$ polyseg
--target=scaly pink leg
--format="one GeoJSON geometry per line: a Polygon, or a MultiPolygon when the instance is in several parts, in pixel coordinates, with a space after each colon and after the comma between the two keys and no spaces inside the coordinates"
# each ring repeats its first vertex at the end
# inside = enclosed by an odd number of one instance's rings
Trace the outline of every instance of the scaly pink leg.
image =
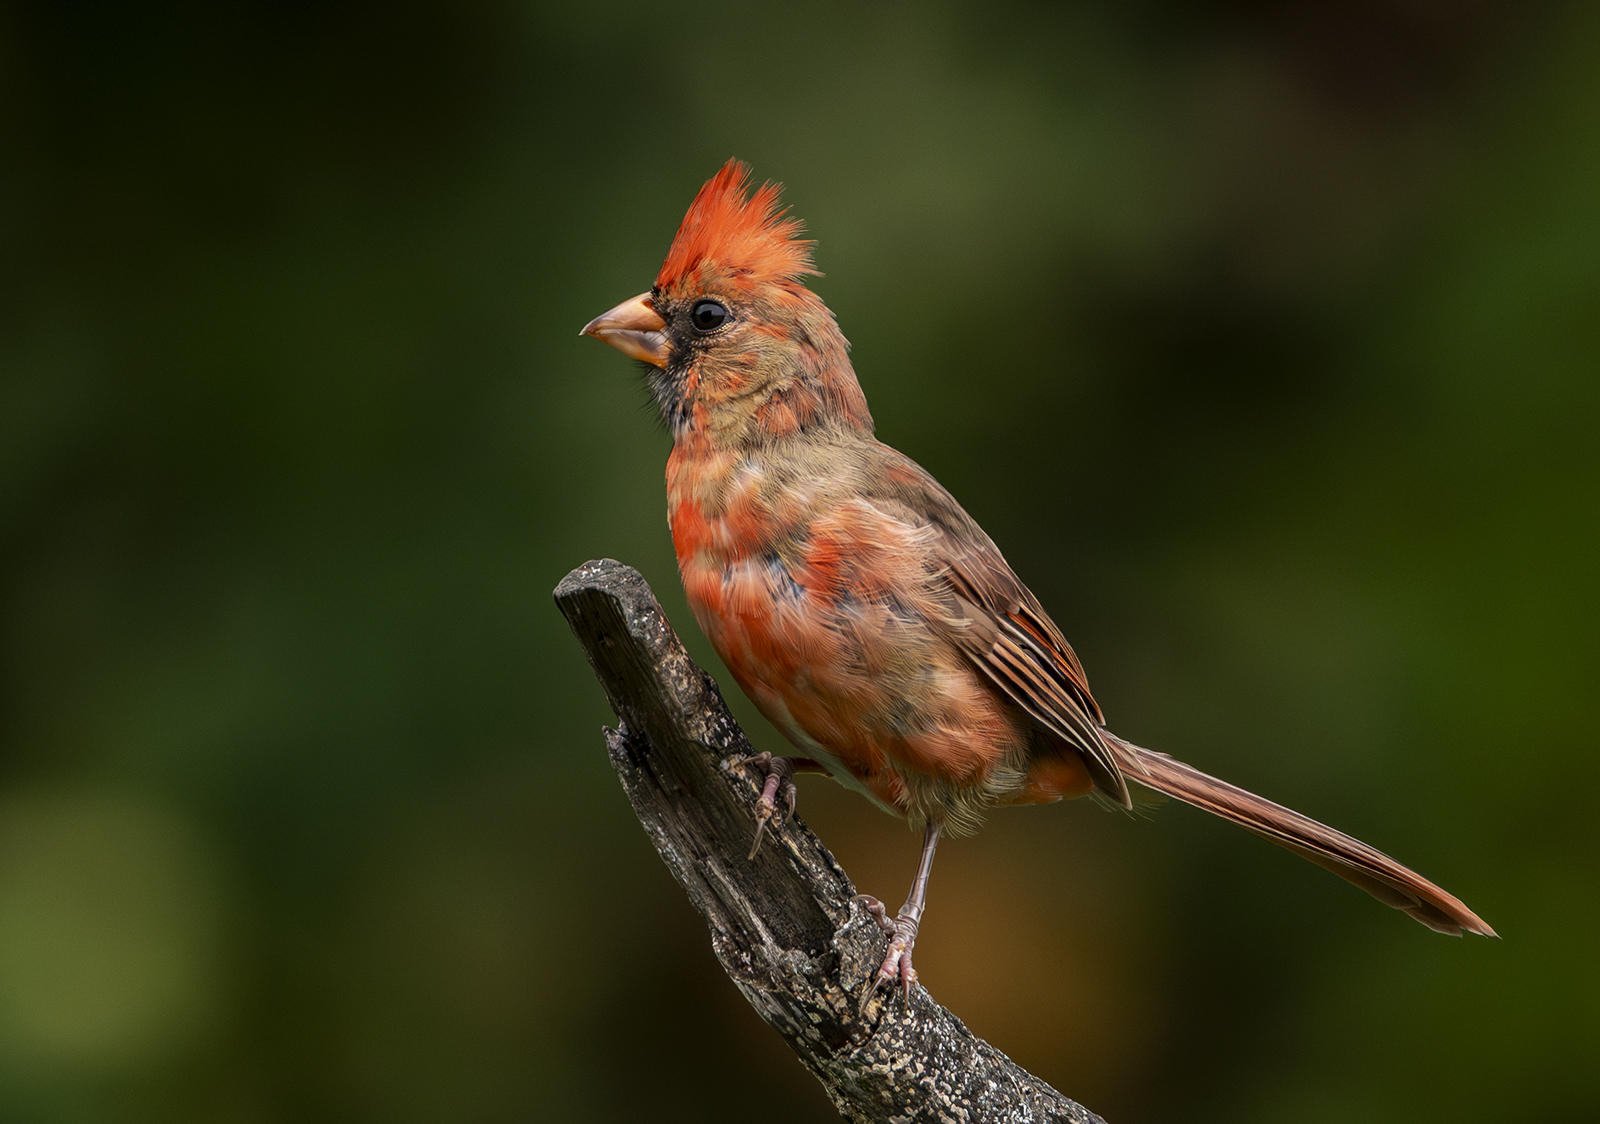
{"type": "Polygon", "coordinates": [[[857,895],[891,939],[884,960],[863,994],[858,1010],[862,1011],[881,985],[898,979],[908,1004],[917,975],[912,962],[912,952],[924,908],[929,875],[937,842],[942,828],[942,824],[929,824],[926,828],[918,871],[907,900],[895,918],[891,922],[882,903],[867,895],[857,895]]]}

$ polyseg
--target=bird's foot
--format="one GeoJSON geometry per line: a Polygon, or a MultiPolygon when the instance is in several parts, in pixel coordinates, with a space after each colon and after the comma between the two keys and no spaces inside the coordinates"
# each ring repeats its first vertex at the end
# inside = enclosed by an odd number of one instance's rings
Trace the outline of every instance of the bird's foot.
{"type": "Polygon", "coordinates": [[[881,986],[898,981],[908,1004],[918,976],[911,957],[919,925],[919,919],[905,911],[891,919],[882,903],[869,895],[858,894],[857,898],[890,939],[883,961],[864,991],[858,1007],[858,1014],[864,1013],[869,1002],[881,986]]]}
{"type": "Polygon", "coordinates": [[[797,805],[797,787],[792,780],[796,766],[792,759],[763,752],[732,760],[729,765],[734,768],[752,764],[758,765],[766,770],[765,782],[756,808],[757,830],[748,858],[753,860],[758,852],[768,825],[777,813],[780,793],[784,804],[784,812],[780,824],[787,823],[794,813],[797,805]]]}

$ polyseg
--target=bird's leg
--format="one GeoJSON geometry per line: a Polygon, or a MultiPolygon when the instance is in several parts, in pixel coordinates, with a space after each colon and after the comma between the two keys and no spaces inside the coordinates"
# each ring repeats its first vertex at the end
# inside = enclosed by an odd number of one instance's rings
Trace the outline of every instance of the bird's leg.
{"type": "Polygon", "coordinates": [[[735,759],[728,764],[731,769],[754,763],[766,769],[765,783],[757,804],[756,816],[758,825],[754,841],[748,857],[753,860],[758,851],[768,824],[777,811],[778,799],[781,791],[785,809],[781,823],[786,823],[794,814],[797,803],[797,788],[792,779],[796,770],[820,770],[820,766],[808,759],[775,756],[767,751],[735,759]]]}
{"type": "Polygon", "coordinates": [[[882,964],[864,992],[858,1009],[862,1011],[880,986],[898,979],[908,1002],[917,976],[912,960],[912,952],[924,908],[929,875],[942,824],[934,823],[926,827],[918,870],[907,900],[892,922],[881,902],[867,895],[859,895],[868,911],[891,938],[882,964]]]}

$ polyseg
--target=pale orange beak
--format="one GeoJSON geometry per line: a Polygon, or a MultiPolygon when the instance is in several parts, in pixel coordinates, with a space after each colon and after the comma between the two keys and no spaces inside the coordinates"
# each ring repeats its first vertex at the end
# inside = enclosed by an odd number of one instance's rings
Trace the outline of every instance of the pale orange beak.
{"type": "Polygon", "coordinates": [[[580,334],[592,336],[633,358],[642,360],[659,367],[665,367],[671,349],[664,332],[665,322],[651,306],[651,293],[647,292],[624,302],[593,320],[583,328],[580,334]]]}

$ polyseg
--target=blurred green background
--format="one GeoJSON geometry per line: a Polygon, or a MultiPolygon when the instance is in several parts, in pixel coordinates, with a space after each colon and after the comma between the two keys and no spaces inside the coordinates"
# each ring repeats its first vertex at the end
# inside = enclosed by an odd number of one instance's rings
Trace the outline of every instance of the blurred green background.
{"type": "MultiPolygon", "coordinates": [[[[1115,729],[1351,831],[1441,881],[1500,930],[1503,941],[1443,939],[1259,839],[1175,805],[1138,820],[1080,804],[1011,811],[942,850],[917,963],[932,992],[1025,1066],[1117,1123],[1600,1121],[1600,835],[1594,828],[1600,508],[1600,7],[1490,1],[681,6],[337,1],[314,4],[32,4],[0,13],[0,1118],[32,1122],[828,1121],[823,1095],[719,973],[704,933],[627,810],[598,736],[610,714],[549,594],[570,567],[606,555],[642,568],[702,661],[721,672],[687,617],[664,524],[663,435],[631,364],[576,329],[649,284],[692,193],[731,154],[790,186],[884,438],[922,461],[981,519],[1073,639],[1115,729]]],[[[916,862],[911,832],[821,779],[804,786],[801,809],[863,887],[897,904],[916,862]]],[[[758,745],[782,744],[738,699],[758,745]]]]}

